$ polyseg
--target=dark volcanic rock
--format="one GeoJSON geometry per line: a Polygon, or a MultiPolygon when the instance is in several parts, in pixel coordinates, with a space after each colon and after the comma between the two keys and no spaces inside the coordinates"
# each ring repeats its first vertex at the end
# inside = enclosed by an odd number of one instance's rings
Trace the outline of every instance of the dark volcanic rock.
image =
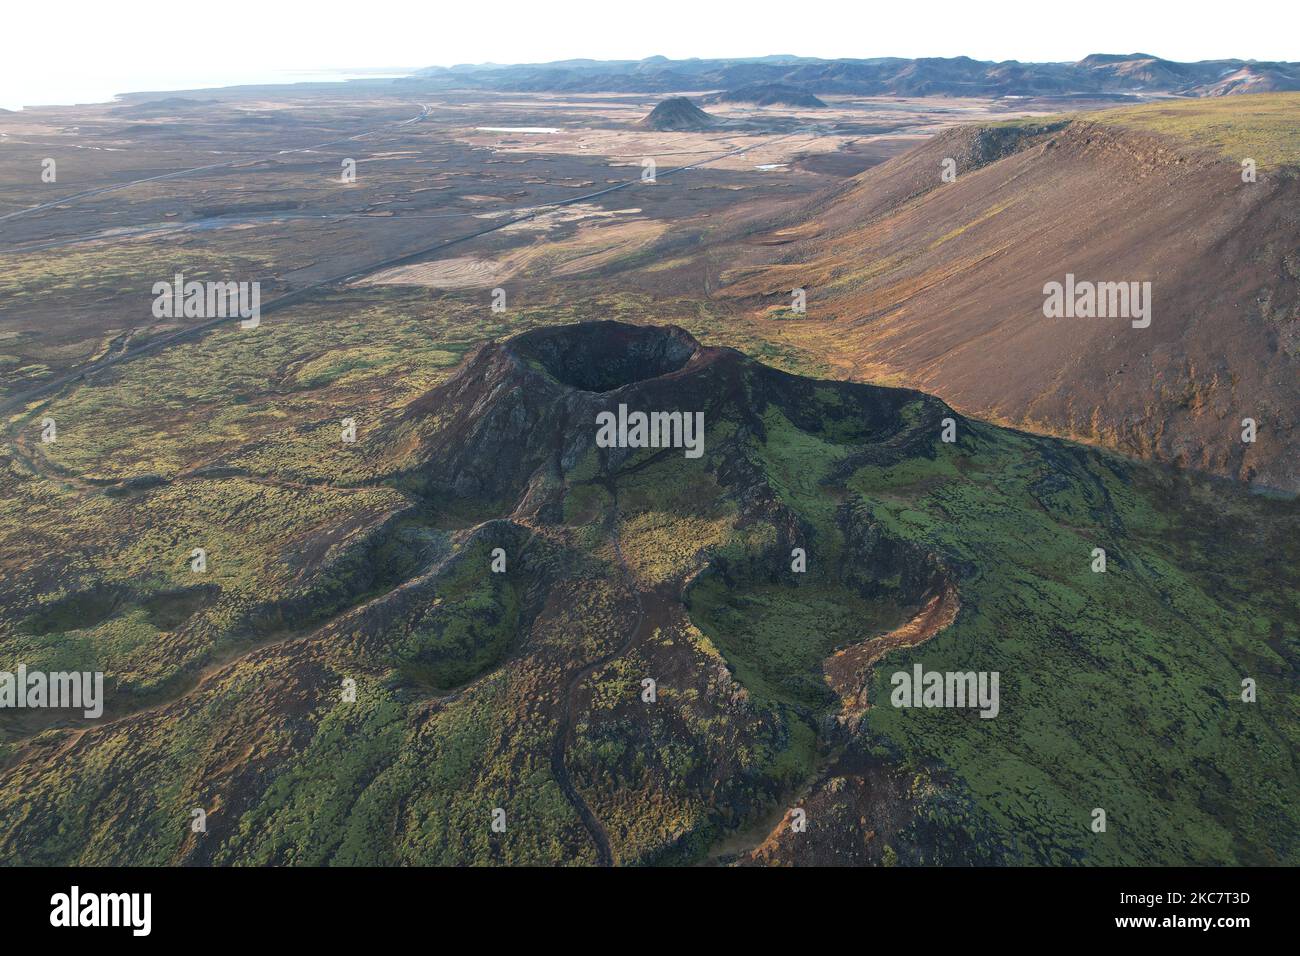
{"type": "MultiPolygon", "coordinates": [[[[763,412],[770,404],[801,428],[836,427],[841,438],[868,442],[871,454],[883,460],[927,453],[916,445],[937,436],[941,417],[955,414],[942,402],[912,390],[806,379],[764,366],[734,349],[704,346],[677,326],[639,326],[610,321],[596,321],[532,331],[479,348],[456,375],[410,406],[401,433],[419,432],[420,453],[403,469],[432,491],[454,497],[516,503],[539,475],[549,474],[558,482],[595,445],[598,413],[616,412],[621,404],[634,411],[704,413],[707,430],[723,420],[736,423],[740,433],[764,438],[763,412]],[[823,424],[808,413],[815,390],[834,389],[840,398],[835,420],[823,424]],[[900,410],[913,405],[911,421],[905,421],[900,410]]],[[[601,449],[606,470],[617,469],[635,449],[601,449]]]]}

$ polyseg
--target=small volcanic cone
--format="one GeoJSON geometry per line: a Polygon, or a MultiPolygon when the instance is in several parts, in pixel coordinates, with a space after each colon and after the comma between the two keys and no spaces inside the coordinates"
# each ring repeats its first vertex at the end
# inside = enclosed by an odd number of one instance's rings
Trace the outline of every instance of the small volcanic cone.
{"type": "Polygon", "coordinates": [[[689,131],[707,129],[719,125],[720,121],[715,117],[699,108],[686,97],[675,97],[663,101],[656,105],[652,112],[638,124],[640,127],[660,131],[689,131]]]}

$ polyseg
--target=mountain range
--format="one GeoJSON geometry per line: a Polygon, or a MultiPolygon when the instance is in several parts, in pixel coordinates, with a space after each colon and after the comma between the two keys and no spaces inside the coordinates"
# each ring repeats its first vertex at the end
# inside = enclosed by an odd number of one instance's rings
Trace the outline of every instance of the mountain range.
{"type": "Polygon", "coordinates": [[[982,61],[967,57],[915,58],[824,59],[780,55],[754,58],[672,60],[659,55],[639,60],[566,60],[547,63],[507,65],[488,64],[425,68],[398,82],[428,89],[476,89],[510,91],[616,92],[643,93],[730,90],[758,84],[779,84],[799,93],[883,96],[1049,96],[1088,94],[1119,96],[1158,93],[1199,96],[1300,90],[1300,63],[1225,59],[1182,63],[1143,53],[1090,55],[1076,62],[1048,63],[982,61]]]}

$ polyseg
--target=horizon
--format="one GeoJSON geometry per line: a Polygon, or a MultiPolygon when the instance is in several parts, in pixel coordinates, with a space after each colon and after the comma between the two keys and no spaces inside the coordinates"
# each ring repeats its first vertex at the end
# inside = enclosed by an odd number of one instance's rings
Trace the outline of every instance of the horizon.
{"type": "Polygon", "coordinates": [[[1233,60],[1252,63],[1300,62],[1236,56],[1206,58],[1198,60],[1181,60],[1142,50],[1126,52],[1102,50],[1094,50],[1081,56],[1059,60],[1018,58],[991,59],[960,54],[953,55],[917,56],[876,55],[872,56],[824,56],[783,52],[729,56],[704,56],[672,57],[661,54],[651,54],[642,57],[616,58],[577,56],[558,59],[513,62],[507,61],[464,61],[448,64],[429,64],[424,66],[409,68],[412,72],[425,69],[497,66],[504,67],[543,66],[569,62],[614,63],[640,63],[658,59],[670,62],[756,61],[786,58],[830,62],[842,61],[911,60],[930,59],[943,60],[966,59],[983,63],[1041,63],[1064,64],[1078,63],[1090,57],[1101,56],[1128,57],[1146,57],[1167,62],[1201,63],[1233,60]]]}
{"type": "Polygon", "coordinates": [[[136,0],[109,9],[6,15],[14,56],[0,64],[0,99],[84,101],[0,114],[0,472],[0,866],[18,873],[14,928],[97,928],[181,939],[216,928],[247,941],[251,920],[329,936],[341,925],[441,928],[425,868],[712,868],[719,885],[752,868],[853,869],[858,899],[898,923],[1027,938],[1131,928],[1231,931],[1284,924],[1268,870],[1299,864],[1300,779],[1300,310],[1300,65],[1292,9],[1188,10],[932,4],[884,11],[765,0],[726,6],[492,3],[447,11],[380,0],[292,9],[136,0]],[[960,917],[933,918],[954,884],[941,870],[981,873],[960,917]],[[235,920],[210,920],[205,899],[254,900],[235,920]]]}
{"type": "Polygon", "coordinates": [[[747,59],[775,56],[863,60],[969,57],[982,62],[1068,63],[1103,49],[1159,50],[1159,58],[1180,62],[1232,59],[1260,62],[1290,62],[1300,18],[1292,5],[1275,0],[1251,7],[1252,16],[1225,19],[1210,11],[1183,11],[1173,24],[1159,10],[1136,9],[1120,0],[1102,0],[1081,19],[1023,0],[1010,4],[996,17],[951,0],[939,0],[920,23],[908,10],[844,11],[826,0],[801,3],[796,24],[788,7],[773,0],[753,0],[744,16],[670,0],[638,20],[636,30],[613,33],[602,29],[610,11],[596,0],[570,0],[562,15],[515,0],[469,9],[432,12],[397,0],[373,0],[362,17],[337,0],[313,17],[244,0],[232,0],[220,9],[220,22],[237,26],[236,41],[221,45],[219,61],[198,39],[176,56],[173,38],[202,38],[213,24],[214,10],[146,0],[110,9],[75,0],[60,14],[58,50],[53,56],[42,41],[52,27],[46,9],[18,7],[7,16],[11,46],[0,65],[0,107],[106,102],[116,95],[150,91],[167,92],[269,82],[267,77],[290,74],[371,72],[389,67],[336,67],[323,64],[406,64],[402,69],[486,65],[527,65],[579,59],[637,61],[660,55],[672,60],[747,59]],[[781,27],[783,54],[747,53],[772,42],[773,25],[781,27]]]}
{"type": "Polygon", "coordinates": [[[1073,59],[1054,60],[1018,58],[988,59],[964,54],[927,56],[825,56],[789,53],[774,53],[728,56],[702,56],[674,57],[661,54],[623,58],[575,56],[544,60],[514,61],[469,61],[401,67],[386,66],[318,67],[276,70],[258,70],[243,74],[190,73],[193,82],[185,85],[156,85],[148,82],[143,73],[138,84],[109,89],[100,84],[92,87],[67,87],[55,91],[51,98],[27,101],[13,98],[4,88],[0,88],[0,109],[14,112],[52,107],[103,105],[130,96],[218,91],[255,86],[286,86],[311,83],[341,83],[357,80],[393,79],[411,76],[423,70],[443,69],[450,71],[461,69],[540,67],[563,63],[624,64],[663,60],[670,63],[708,62],[756,62],[784,58],[816,62],[867,62],[881,60],[950,60],[963,59],[992,64],[1075,64],[1091,57],[1147,57],[1164,62],[1189,63],[1232,61],[1251,64],[1300,62],[1240,56],[1182,60],[1140,50],[1125,53],[1096,50],[1073,59]]]}

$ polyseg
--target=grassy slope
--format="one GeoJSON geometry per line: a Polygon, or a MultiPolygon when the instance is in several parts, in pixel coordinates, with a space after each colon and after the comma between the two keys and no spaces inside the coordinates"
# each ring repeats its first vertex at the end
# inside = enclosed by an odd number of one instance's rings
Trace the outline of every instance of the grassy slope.
{"type": "MultiPolygon", "coordinates": [[[[1230,486],[1180,478],[1093,450],[976,424],[958,446],[938,445],[935,459],[916,458],[890,468],[861,467],[840,487],[822,482],[845,453],[829,434],[800,431],[779,415],[768,413],[769,441],[754,449],[782,500],[819,533],[813,563],[843,560],[829,516],[846,490],[897,536],[920,544],[966,572],[960,583],[964,612],[953,627],[922,648],[893,655],[878,667],[869,726],[876,749],[921,769],[950,771],[1013,862],[1117,864],[1148,863],[1272,863],[1295,861],[1300,815],[1286,795],[1300,785],[1294,754],[1300,741],[1300,708],[1293,690],[1300,621],[1293,599],[1299,566],[1295,504],[1248,497],[1230,486]],[[915,662],[933,670],[996,670],[1001,674],[1002,714],[989,722],[964,712],[900,710],[888,706],[888,675],[915,662]],[[1243,677],[1259,681],[1259,703],[1239,700],[1243,677]],[[1110,823],[1104,835],[1089,829],[1094,807],[1106,808],[1110,823]],[[1091,571],[1093,547],[1107,549],[1106,573],[1091,571]]],[[[783,748],[766,763],[767,774],[810,773],[814,760],[809,732],[832,707],[820,682],[820,662],[833,649],[884,629],[890,614],[830,581],[727,587],[707,581],[692,592],[691,616],[761,707],[771,708],[789,729],[783,748]]],[[[734,555],[746,545],[734,536],[714,551],[734,555]]],[[[675,486],[659,467],[641,476],[675,486]]]]}
{"type": "Polygon", "coordinates": [[[1300,815],[1286,794],[1300,786],[1294,755],[1300,742],[1300,709],[1293,689],[1300,618],[1293,601],[1297,566],[1294,506],[1248,500],[1225,489],[1161,479],[1119,460],[1066,445],[982,427],[962,448],[897,469],[860,471],[849,483],[892,530],[974,570],[960,586],[964,609],[956,624],[929,644],[881,664],[868,725],[897,753],[916,763],[936,762],[954,771],[1008,835],[1015,833],[1023,861],[1109,863],[1295,862],[1300,815]],[[931,670],[995,670],[1001,673],[1002,713],[990,722],[952,711],[889,708],[889,674],[916,662],[931,670]],[[1260,702],[1241,703],[1241,680],[1249,676],[1260,682],[1260,702]],[[1107,809],[1110,830],[1097,836],[1088,829],[1094,807],[1107,809]],[[1107,550],[1107,573],[1091,572],[1091,548],[1107,550]]]}
{"type": "MultiPolygon", "coordinates": [[[[1003,716],[986,722],[953,712],[872,709],[869,725],[880,748],[914,764],[946,766],[1026,861],[1295,861],[1297,704],[1294,694],[1296,553],[1295,507],[1167,478],[1100,453],[980,426],[959,445],[887,470],[861,469],[838,490],[820,483],[845,452],[830,430],[813,435],[769,414],[767,443],[753,449],[778,494],[820,537],[812,565],[839,560],[832,518],[837,499],[850,492],[893,532],[971,570],[961,583],[964,613],[953,628],[918,651],[898,655],[878,668],[877,703],[885,699],[887,672],[919,660],[931,669],[990,669],[1002,673],[1003,716]],[[1094,836],[1086,828],[1095,805],[1109,810],[1111,832],[1094,836]],[[1106,576],[1088,571],[1091,547],[1101,545],[1111,554],[1106,576]],[[1260,704],[1237,701],[1242,676],[1260,680],[1260,704]]],[[[529,669],[522,678],[493,677],[435,717],[375,684],[356,707],[333,711],[312,725],[309,741],[277,767],[270,787],[245,814],[219,861],[364,862],[538,862],[572,857],[576,821],[543,768],[549,733],[528,714],[529,669]],[[512,830],[505,852],[482,836],[481,818],[505,790],[512,792],[512,815],[548,825],[512,830]],[[400,808],[397,838],[375,836],[400,808]]],[[[806,774],[813,764],[812,726],[828,702],[817,684],[820,656],[870,625],[870,610],[812,580],[808,586],[759,588],[736,599],[701,590],[695,655],[723,653],[762,711],[785,727],[740,747],[746,772],[772,788],[806,774]]],[[[445,374],[445,361],[379,336],[372,349],[352,336],[356,326],[272,326],[269,336],[292,338],[274,364],[322,423],[350,405],[382,414],[402,402],[407,372],[426,382],[445,374]]],[[[730,532],[727,504],[675,459],[623,483],[623,527],[633,572],[650,585],[684,568],[681,537],[704,535],[720,553],[761,547],[760,531],[730,532]]],[[[310,421],[274,432],[274,442],[199,415],[190,429],[159,428],[157,443],[139,436],[113,451],[127,472],[174,469],[210,428],[224,451],[266,474],[349,480],[366,475],[364,463],[312,446],[310,421]]],[[[135,413],[131,394],[148,382],[164,407],[188,415],[183,390],[223,379],[224,352],[184,346],[191,366],[167,357],[144,360],[124,381],[87,389],[68,404],[81,415],[101,415],[95,441],[135,413]]],[[[489,633],[480,641],[456,622],[421,633],[391,664],[410,668],[426,653],[457,645],[469,653],[454,673],[421,675],[432,685],[447,685],[493,664],[504,644],[494,625],[513,620],[511,593],[450,586],[468,615],[492,604],[489,633]]],[[[67,534],[106,539],[120,516],[80,492],[43,480],[21,493],[48,497],[49,510],[35,518],[17,499],[6,517],[8,548],[17,552],[36,532],[45,549],[67,534]],[[61,502],[80,501],[77,525],[69,530],[61,502]]],[[[675,827],[710,828],[698,786],[687,781],[693,758],[664,741],[662,777],[639,776],[664,788],[659,830],[635,831],[654,794],[622,808],[632,837],[626,854],[657,853],[675,827]]],[[[160,805],[155,830],[187,816],[185,786],[205,749],[205,719],[195,718],[172,733],[150,785],[160,805]]],[[[54,631],[43,638],[63,666],[119,667],[156,636],[121,646],[93,635],[54,631]]],[[[91,763],[92,775],[56,800],[60,818],[85,821],[113,773],[111,750],[91,763]]],[[[599,603],[572,607],[548,632],[561,642],[617,619],[599,603]]],[[[598,555],[605,542],[595,527],[604,502],[587,486],[572,510],[591,519],[578,547],[598,555]]],[[[109,562],[110,575],[132,584],[157,577],[139,543],[130,563],[109,562]]],[[[450,318],[425,339],[434,353],[466,349],[464,330],[450,318]]],[[[167,860],[178,842],[168,837],[141,843],[139,860],[167,860]]],[[[125,842],[104,832],[87,859],[117,860],[125,842]]],[[[263,521],[216,498],[210,522],[263,521]]],[[[79,848],[76,823],[41,859],[66,859],[79,848]]],[[[571,317],[556,310],[522,314],[509,329],[571,317]]],[[[73,469],[89,462],[68,446],[52,449],[73,469]]],[[[283,402],[283,392],[238,405],[255,421],[260,402],[283,402]]],[[[686,723],[705,741],[718,727],[697,716],[686,723]]],[[[409,325],[402,313],[381,309],[375,320],[409,325]]],[[[254,693],[232,687],[221,710],[254,693]]]]}
{"type": "Polygon", "coordinates": [[[1192,145],[1215,150],[1234,159],[1254,158],[1260,167],[1297,163],[1300,159],[1300,93],[1274,93],[1154,103],[1087,114],[1087,120],[1169,136],[1192,145]]]}
{"type": "MultiPolygon", "coordinates": [[[[1254,158],[1259,167],[1295,164],[1300,161],[1300,93],[1289,92],[1212,98],[1170,100],[1067,115],[1070,119],[1168,136],[1185,144],[1214,151],[1233,159],[1254,158]]],[[[988,127],[1012,129],[1039,126],[1043,117],[1025,117],[983,124],[988,127]]]]}

